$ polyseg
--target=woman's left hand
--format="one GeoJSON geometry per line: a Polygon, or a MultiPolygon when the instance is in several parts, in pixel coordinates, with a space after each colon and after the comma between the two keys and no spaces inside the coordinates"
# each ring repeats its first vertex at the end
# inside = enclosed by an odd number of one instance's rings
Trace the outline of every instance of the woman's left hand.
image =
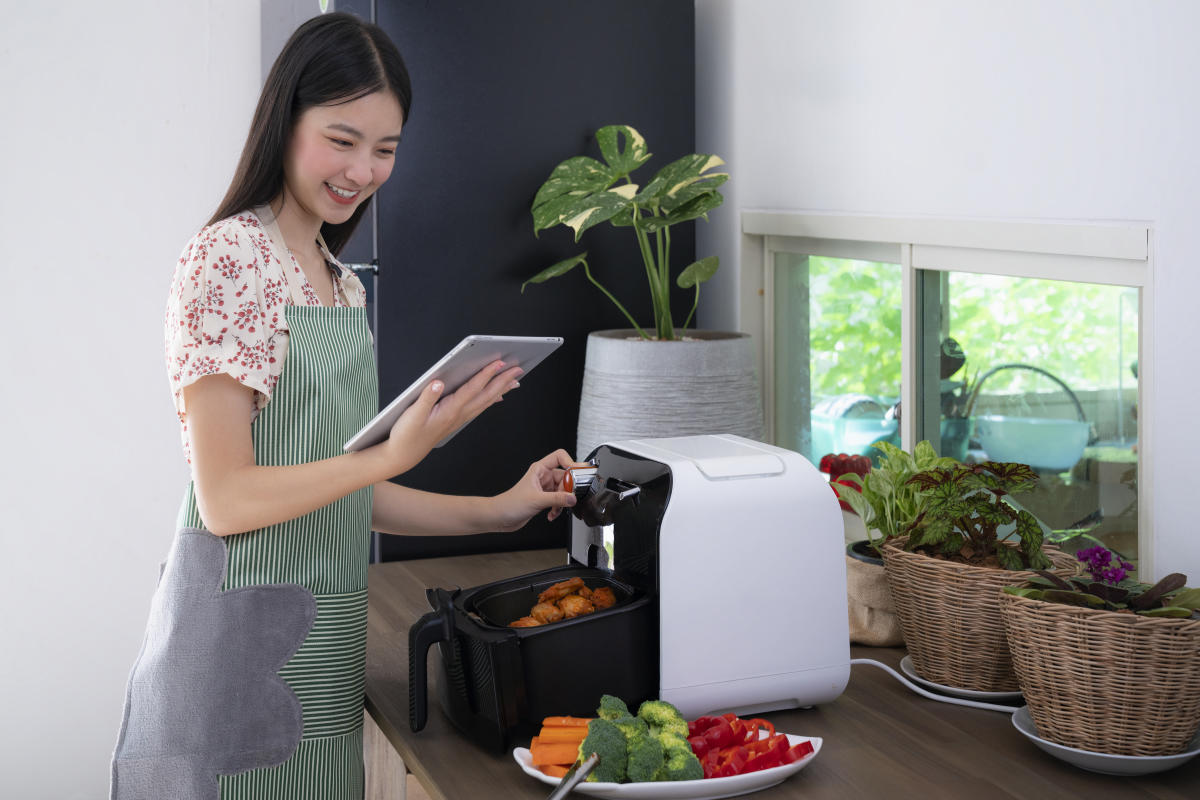
{"type": "Polygon", "coordinates": [[[566,468],[586,465],[574,461],[565,450],[559,449],[532,464],[521,479],[510,489],[493,498],[496,517],[494,531],[514,531],[525,525],[538,511],[548,508],[547,520],[554,520],[564,508],[574,506],[577,501],[573,493],[561,490],[566,468]]]}

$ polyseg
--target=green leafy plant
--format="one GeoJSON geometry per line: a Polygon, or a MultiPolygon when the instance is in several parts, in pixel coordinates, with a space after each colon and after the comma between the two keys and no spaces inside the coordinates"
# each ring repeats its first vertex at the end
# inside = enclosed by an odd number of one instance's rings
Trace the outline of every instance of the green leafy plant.
{"type": "Polygon", "coordinates": [[[1087,568],[1089,575],[1065,579],[1051,572],[1041,570],[1022,587],[1003,587],[1007,593],[1037,600],[1157,617],[1200,619],[1200,588],[1186,588],[1187,577],[1180,573],[1171,573],[1152,586],[1126,577],[1131,565],[1118,558],[1117,565],[1112,564],[1113,553],[1101,545],[1077,552],[1076,556],[1087,568]]]}
{"type": "MultiPolygon", "coordinates": [[[[671,277],[670,272],[671,225],[702,217],[724,201],[717,188],[729,178],[727,173],[709,171],[725,163],[716,155],[690,154],[664,166],[645,186],[634,183],[630,175],[651,158],[642,135],[628,125],[609,125],[598,130],[595,137],[604,162],[585,156],[572,157],[557,165],[537,193],[531,207],[535,233],[561,224],[573,229],[576,243],[587,229],[606,221],[617,227],[630,227],[636,238],[650,290],[657,339],[674,340],[675,330],[670,304],[671,277]]],[[[581,264],[588,279],[616,305],[643,338],[651,338],[616,297],[597,280],[590,269],[586,251],[548,267],[523,283],[521,289],[565,274],[581,264]]],[[[695,288],[695,300],[681,328],[686,329],[698,305],[700,284],[712,277],[719,265],[716,255],[686,265],[674,281],[680,288],[695,288]]]]}
{"type": "Polygon", "coordinates": [[[878,465],[862,476],[852,473],[844,473],[832,484],[840,499],[862,518],[871,544],[878,552],[887,539],[901,535],[921,514],[926,505],[918,486],[909,482],[916,475],[932,469],[948,467],[956,463],[953,459],[938,456],[928,441],[918,443],[911,454],[887,442],[877,442],[872,446],[883,453],[878,465]],[[876,530],[882,535],[877,538],[871,534],[876,530]]]}
{"type": "Polygon", "coordinates": [[[963,560],[986,559],[993,554],[1004,569],[1049,569],[1052,563],[1042,551],[1043,533],[1040,523],[1029,511],[1015,507],[1005,499],[1007,495],[1032,489],[1037,481],[1037,473],[1025,464],[991,461],[980,464],[956,464],[924,471],[913,476],[908,482],[920,490],[925,508],[904,532],[909,536],[906,550],[926,549],[963,560]],[[998,544],[1014,535],[1020,537],[1015,548],[998,544]],[[999,527],[1013,523],[1015,528],[1003,537],[998,536],[999,527]]]}

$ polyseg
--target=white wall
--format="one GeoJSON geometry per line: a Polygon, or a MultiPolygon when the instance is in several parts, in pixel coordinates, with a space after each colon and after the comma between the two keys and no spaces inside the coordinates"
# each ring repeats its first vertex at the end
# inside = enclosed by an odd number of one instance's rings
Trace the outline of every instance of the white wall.
{"type": "Polygon", "coordinates": [[[1152,432],[1145,446],[1154,476],[1153,539],[1155,572],[1182,571],[1200,585],[1200,538],[1189,503],[1200,444],[1200,387],[1193,348],[1200,331],[1195,306],[1199,296],[1200,212],[1200,50],[1195,47],[1200,5],[1188,0],[1054,0],[1010,0],[1000,3],[925,0],[897,4],[891,0],[697,0],[697,149],[722,155],[730,165],[726,204],[698,227],[698,252],[719,254],[723,266],[701,304],[704,327],[739,328],[739,211],[749,208],[892,215],[1043,220],[1147,220],[1153,225],[1155,306],[1151,319],[1156,374],[1142,376],[1152,384],[1152,432]]]}
{"type": "Polygon", "coordinates": [[[109,757],[117,734],[125,681],[139,647],[159,564],[165,556],[186,475],[162,359],[162,316],[172,269],[184,243],[216,207],[233,171],[259,88],[259,2],[243,0],[95,2],[91,0],[3,1],[0,5],[0,95],[5,103],[0,135],[2,287],[3,458],[0,462],[0,526],[4,567],[0,590],[0,795],[23,800],[107,798],[109,757]]]}

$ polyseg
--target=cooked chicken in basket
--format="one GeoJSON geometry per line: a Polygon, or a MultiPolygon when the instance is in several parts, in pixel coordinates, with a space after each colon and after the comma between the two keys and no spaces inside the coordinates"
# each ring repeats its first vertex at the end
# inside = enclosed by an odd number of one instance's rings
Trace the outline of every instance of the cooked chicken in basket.
{"type": "Polygon", "coordinates": [[[532,627],[588,614],[598,610],[609,608],[615,605],[616,599],[613,590],[606,586],[593,589],[586,586],[582,578],[574,577],[567,580],[554,584],[539,594],[538,602],[531,610],[529,615],[510,623],[508,627],[532,627]]]}

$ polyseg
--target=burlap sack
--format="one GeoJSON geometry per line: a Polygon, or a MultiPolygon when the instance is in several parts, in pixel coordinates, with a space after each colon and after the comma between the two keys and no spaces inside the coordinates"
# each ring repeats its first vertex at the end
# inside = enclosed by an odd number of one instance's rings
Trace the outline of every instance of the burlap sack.
{"type": "Polygon", "coordinates": [[[858,644],[873,646],[898,646],[904,643],[901,628],[889,592],[884,566],[868,563],[846,555],[848,609],[850,642],[858,644]]]}

